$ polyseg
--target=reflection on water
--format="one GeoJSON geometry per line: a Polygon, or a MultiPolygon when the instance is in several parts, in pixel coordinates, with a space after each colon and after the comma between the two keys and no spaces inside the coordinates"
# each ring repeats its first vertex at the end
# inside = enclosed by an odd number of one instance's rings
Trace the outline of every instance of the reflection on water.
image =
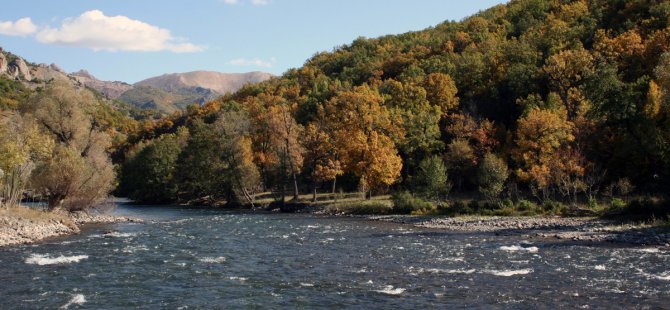
{"type": "Polygon", "coordinates": [[[246,214],[178,208],[152,208],[127,206],[117,209],[120,214],[148,218],[148,224],[120,224],[92,227],[78,236],[55,239],[41,244],[0,249],[0,293],[5,308],[55,308],[198,307],[248,307],[261,306],[277,308],[313,307],[367,307],[402,308],[506,305],[510,307],[635,307],[639,306],[666,307],[670,296],[670,253],[656,248],[597,246],[588,247],[566,243],[532,242],[515,236],[451,233],[386,223],[305,215],[261,214],[246,214]]]}

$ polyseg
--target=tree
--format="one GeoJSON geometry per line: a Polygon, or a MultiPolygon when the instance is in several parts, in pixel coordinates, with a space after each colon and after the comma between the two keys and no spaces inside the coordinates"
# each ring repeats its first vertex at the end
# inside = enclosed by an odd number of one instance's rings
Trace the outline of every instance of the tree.
{"type": "Polygon", "coordinates": [[[593,62],[593,56],[586,50],[582,46],[578,49],[574,50],[566,50],[552,56],[548,59],[546,64],[543,69],[547,75],[553,88],[558,94],[567,112],[567,119],[570,121],[574,120],[577,116],[583,114],[586,103],[580,87],[588,76],[592,74],[594,69],[593,62]]]}
{"type": "Polygon", "coordinates": [[[273,105],[269,107],[267,116],[268,118],[267,122],[270,133],[270,142],[279,159],[279,165],[278,170],[284,183],[282,190],[282,202],[284,198],[287,176],[288,175],[292,177],[293,185],[293,199],[297,201],[299,194],[297,175],[302,171],[303,159],[302,154],[304,152],[299,140],[304,130],[304,128],[296,122],[293,113],[297,105],[290,105],[286,104],[273,105]]]}
{"type": "Polygon", "coordinates": [[[421,161],[418,171],[417,182],[421,191],[427,198],[436,199],[448,193],[451,185],[448,179],[448,174],[447,169],[442,159],[438,156],[431,156],[421,161]]]}
{"type": "Polygon", "coordinates": [[[313,202],[316,202],[317,186],[318,182],[333,181],[332,191],[335,192],[336,178],[343,173],[340,161],[338,159],[337,149],[330,135],[326,132],[322,121],[318,120],[307,125],[305,132],[301,140],[305,153],[304,152],[305,161],[311,169],[311,175],[313,183],[313,202]]]}
{"type": "Polygon", "coordinates": [[[245,112],[235,111],[223,111],[217,117],[213,124],[208,124],[199,119],[195,120],[190,129],[190,135],[186,146],[177,159],[176,175],[179,191],[186,199],[207,199],[213,202],[221,198],[226,200],[227,204],[234,205],[242,200],[253,206],[254,196],[260,177],[256,166],[253,162],[253,154],[249,132],[250,128],[249,117],[245,112]]]}
{"type": "Polygon", "coordinates": [[[441,73],[431,73],[426,78],[423,84],[427,94],[427,98],[431,105],[439,107],[443,115],[444,115],[458,108],[459,100],[457,96],[458,90],[455,82],[449,75],[441,73]]]}
{"type": "Polygon", "coordinates": [[[567,120],[565,114],[558,111],[533,109],[529,114],[519,120],[518,127],[516,134],[516,147],[511,154],[519,167],[516,171],[517,177],[522,181],[528,182],[535,187],[543,192],[543,197],[547,198],[548,195],[547,188],[553,184],[552,167],[553,161],[557,160],[556,156],[558,151],[567,147],[575,138],[572,133],[573,128],[573,124],[567,120]]]}
{"type": "Polygon", "coordinates": [[[402,161],[398,153],[394,140],[400,140],[405,135],[399,125],[402,121],[393,119],[387,108],[382,105],[383,100],[379,93],[367,86],[356,87],[353,91],[342,92],[325,104],[320,113],[331,132],[332,138],[344,164],[344,170],[352,173],[361,178],[361,186],[371,191],[395,183],[400,175],[402,167],[402,161]]]}
{"type": "Polygon", "coordinates": [[[509,175],[507,163],[504,160],[493,154],[489,153],[484,156],[484,157],[478,169],[477,177],[479,186],[478,188],[480,193],[490,201],[496,201],[500,195],[504,188],[504,185],[509,175]]]}
{"type": "Polygon", "coordinates": [[[5,116],[0,114],[0,206],[15,206],[19,204],[22,195],[31,173],[38,162],[47,158],[50,154],[54,144],[52,139],[43,133],[34,121],[31,119],[12,112],[6,112],[5,116]]]}
{"type": "Polygon", "coordinates": [[[130,198],[137,201],[153,203],[170,202],[176,200],[178,191],[177,184],[174,177],[177,160],[188,138],[188,130],[184,127],[180,127],[177,134],[169,134],[163,135],[142,145],[138,146],[139,150],[127,156],[120,176],[121,190],[130,198]]]}
{"type": "Polygon", "coordinates": [[[111,146],[109,135],[98,130],[91,115],[94,111],[93,107],[98,103],[88,90],[75,88],[63,82],[54,82],[31,98],[29,108],[37,120],[55,140],[57,144],[49,160],[38,164],[31,179],[31,184],[48,199],[51,209],[64,208],[71,211],[84,210],[95,206],[107,197],[114,186],[115,174],[107,149],[111,146]]]}
{"type": "Polygon", "coordinates": [[[249,136],[250,128],[249,117],[245,112],[239,111],[224,111],[218,115],[217,121],[214,124],[214,130],[220,137],[220,143],[219,145],[222,162],[224,163],[224,170],[222,173],[226,179],[230,187],[231,196],[236,200],[243,199],[253,207],[254,205],[254,196],[260,182],[260,175],[256,165],[254,164],[253,159],[252,141],[249,136]]]}

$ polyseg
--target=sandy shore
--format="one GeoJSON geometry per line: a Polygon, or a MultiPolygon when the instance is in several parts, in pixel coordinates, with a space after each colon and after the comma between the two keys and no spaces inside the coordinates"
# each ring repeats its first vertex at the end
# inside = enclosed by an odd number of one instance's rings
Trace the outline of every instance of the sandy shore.
{"type": "Polygon", "coordinates": [[[479,216],[450,218],[446,217],[433,218],[417,216],[370,216],[371,220],[387,221],[412,225],[418,227],[459,232],[486,232],[498,234],[512,234],[523,235],[529,238],[537,238],[584,242],[589,243],[622,243],[640,245],[670,246],[670,228],[635,224],[623,224],[619,222],[594,218],[537,217],[483,217],[479,216]]]}
{"type": "Polygon", "coordinates": [[[47,238],[65,235],[78,234],[81,226],[88,224],[103,223],[138,222],[142,222],[140,220],[124,217],[101,214],[79,212],[71,214],[61,213],[50,213],[31,210],[20,210],[23,208],[17,208],[13,210],[3,210],[0,213],[0,246],[34,243],[47,238]]]}

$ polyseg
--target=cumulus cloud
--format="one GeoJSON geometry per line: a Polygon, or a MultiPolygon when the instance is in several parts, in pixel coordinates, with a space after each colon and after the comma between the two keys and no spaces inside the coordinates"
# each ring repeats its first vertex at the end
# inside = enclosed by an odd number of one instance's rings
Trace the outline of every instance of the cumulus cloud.
{"type": "Polygon", "coordinates": [[[98,51],[102,50],[113,51],[133,51],[144,52],[167,51],[182,53],[203,51],[203,47],[187,42],[183,39],[174,37],[168,30],[137,20],[131,19],[125,16],[105,16],[103,12],[98,10],[90,10],[75,18],[69,18],[64,20],[59,28],[52,28],[48,27],[38,32],[36,37],[39,42],[50,44],[88,48],[98,51]]]}
{"type": "Polygon", "coordinates": [[[276,58],[273,57],[268,61],[256,58],[252,59],[240,58],[229,61],[229,64],[235,66],[250,66],[263,67],[268,68],[273,67],[276,62],[276,58]]]}
{"type": "Polygon", "coordinates": [[[4,35],[13,36],[26,36],[37,32],[38,28],[32,21],[31,18],[26,17],[20,19],[15,22],[9,21],[4,22],[0,22],[0,34],[4,35]]]}

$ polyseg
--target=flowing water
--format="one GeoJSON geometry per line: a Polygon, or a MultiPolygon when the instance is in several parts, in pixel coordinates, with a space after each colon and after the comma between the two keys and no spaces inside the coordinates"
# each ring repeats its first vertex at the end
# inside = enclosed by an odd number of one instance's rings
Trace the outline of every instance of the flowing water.
{"type": "Polygon", "coordinates": [[[453,233],[394,224],[353,219],[293,214],[251,214],[169,207],[165,208],[122,206],[116,212],[149,220],[147,224],[118,224],[90,227],[80,235],[53,239],[34,245],[18,246],[0,249],[0,308],[92,308],[96,309],[155,308],[394,308],[403,309],[476,307],[481,308],[649,308],[670,307],[670,252],[656,248],[603,245],[588,246],[548,241],[526,240],[521,236],[500,236],[478,233],[453,233]]]}

